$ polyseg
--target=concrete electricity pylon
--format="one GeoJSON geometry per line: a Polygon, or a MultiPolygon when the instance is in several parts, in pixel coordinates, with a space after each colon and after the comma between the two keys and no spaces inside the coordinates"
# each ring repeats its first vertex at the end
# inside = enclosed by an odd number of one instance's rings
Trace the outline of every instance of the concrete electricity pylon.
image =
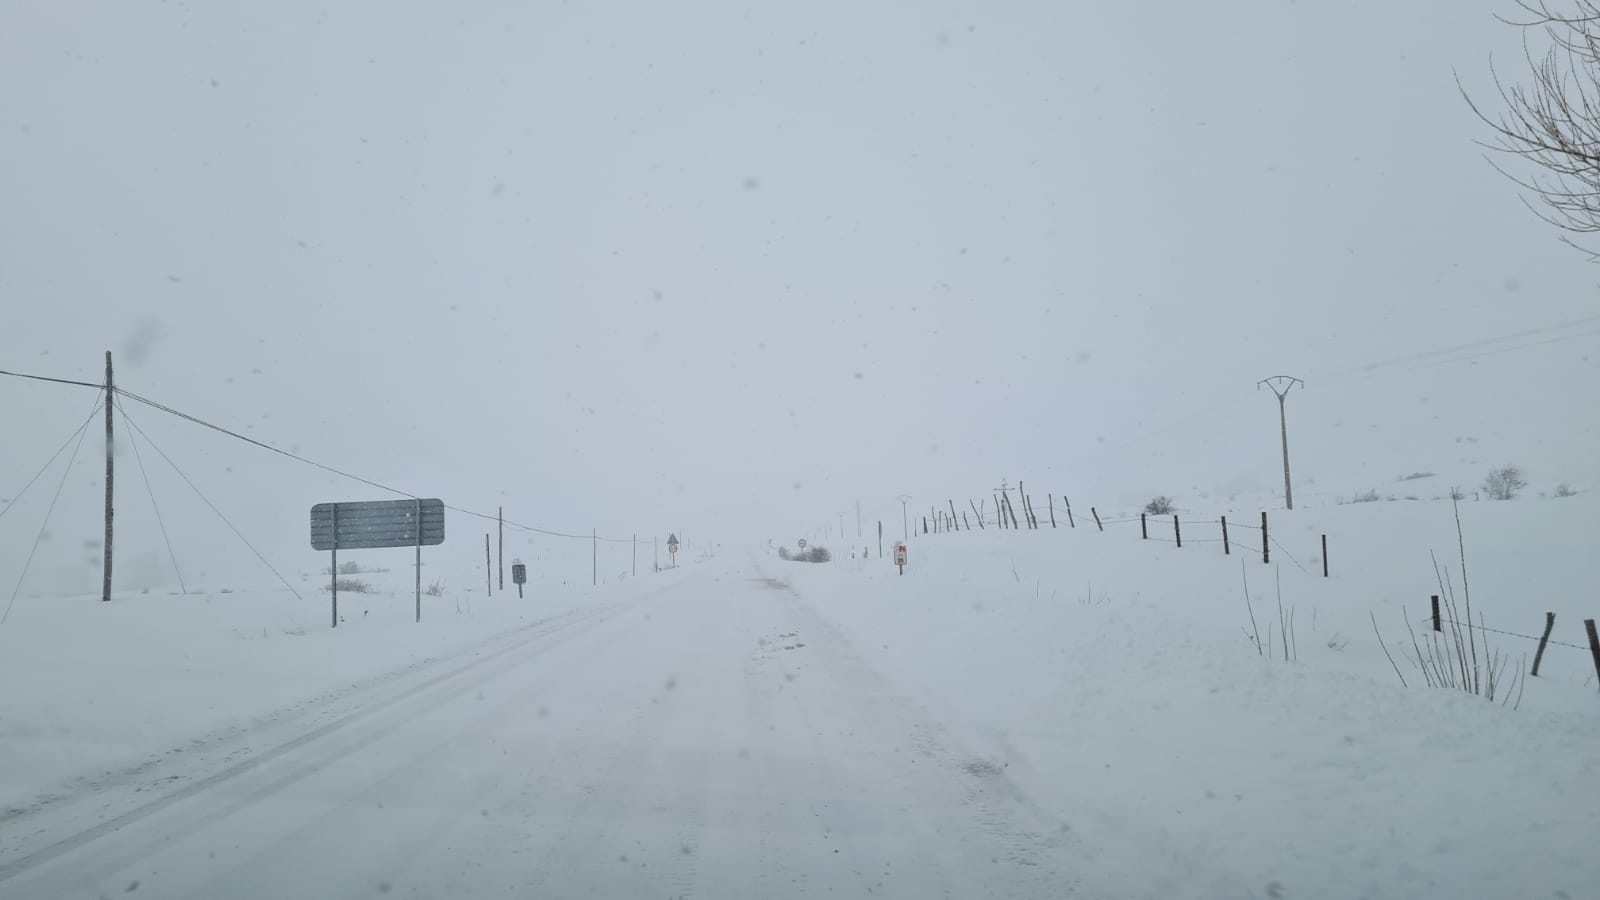
{"type": "Polygon", "coordinates": [[[1274,392],[1280,404],[1280,429],[1282,448],[1286,509],[1293,509],[1288,445],[1287,440],[1285,401],[1288,392],[1296,384],[1303,386],[1303,381],[1296,377],[1280,375],[1258,381],[1258,390],[1264,385],[1274,392]]]}

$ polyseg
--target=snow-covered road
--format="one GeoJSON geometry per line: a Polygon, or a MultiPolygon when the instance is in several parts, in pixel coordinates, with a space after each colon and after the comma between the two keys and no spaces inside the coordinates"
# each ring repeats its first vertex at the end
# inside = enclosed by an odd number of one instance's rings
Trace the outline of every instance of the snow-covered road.
{"type": "Polygon", "coordinates": [[[313,716],[262,726],[230,746],[9,817],[0,896],[339,897],[371,895],[561,897],[1092,897],[1145,895],[1134,873],[1113,884],[1080,833],[1031,794],[1002,761],[964,739],[969,730],[929,712],[910,689],[881,671],[805,597],[751,564],[712,570],[612,605],[599,604],[370,683],[313,716]]]}

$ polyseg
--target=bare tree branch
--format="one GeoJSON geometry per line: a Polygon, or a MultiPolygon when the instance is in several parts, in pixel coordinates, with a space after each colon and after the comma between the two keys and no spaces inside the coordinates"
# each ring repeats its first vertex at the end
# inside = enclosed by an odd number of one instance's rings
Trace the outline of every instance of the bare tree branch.
{"type": "MultiPolygon", "coordinates": [[[[1488,127],[1493,137],[1481,145],[1534,167],[1532,174],[1517,175],[1492,160],[1491,165],[1544,207],[1543,211],[1524,201],[1541,220],[1572,234],[1600,233],[1600,0],[1571,0],[1564,12],[1553,8],[1548,0],[1516,0],[1526,18],[1497,17],[1501,21],[1524,32],[1524,58],[1528,71],[1526,83],[1507,84],[1490,61],[1490,71],[1503,112],[1492,115],[1473,99],[1457,75],[1457,87],[1472,113],[1488,127]],[[1547,46],[1542,55],[1536,55],[1528,40],[1531,33],[1547,46]]],[[[1562,241],[1577,246],[1569,237],[1562,241]]]]}

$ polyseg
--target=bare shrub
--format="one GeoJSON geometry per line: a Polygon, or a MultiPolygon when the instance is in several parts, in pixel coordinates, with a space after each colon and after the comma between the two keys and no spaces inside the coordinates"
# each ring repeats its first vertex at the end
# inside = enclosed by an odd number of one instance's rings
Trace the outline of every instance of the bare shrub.
{"type": "Polygon", "coordinates": [[[426,588],[425,592],[428,596],[437,597],[442,597],[445,592],[445,587],[442,578],[437,578],[426,588]]]}
{"type": "Polygon", "coordinates": [[[1143,511],[1147,514],[1152,515],[1169,515],[1175,513],[1175,507],[1173,499],[1167,496],[1163,495],[1151,499],[1145,506],[1143,511]]]}
{"type": "Polygon", "coordinates": [[[1564,498],[1576,496],[1577,492],[1567,483],[1563,482],[1556,487],[1554,491],[1553,496],[1557,498],[1564,498]]]}
{"type": "MultiPolygon", "coordinates": [[[[337,589],[341,592],[357,593],[362,594],[373,593],[373,589],[370,584],[362,580],[354,578],[339,578],[336,582],[337,589]]],[[[325,587],[324,590],[331,590],[331,588],[325,587]]]]}
{"type": "Polygon", "coordinates": [[[1484,492],[1493,500],[1509,500],[1514,498],[1519,491],[1528,485],[1519,467],[1508,465],[1491,471],[1483,483],[1484,492]]]}

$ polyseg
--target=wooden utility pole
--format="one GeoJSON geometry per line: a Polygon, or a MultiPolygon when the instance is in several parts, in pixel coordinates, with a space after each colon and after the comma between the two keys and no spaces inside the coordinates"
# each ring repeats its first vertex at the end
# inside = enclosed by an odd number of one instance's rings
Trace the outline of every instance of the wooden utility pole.
{"type": "Polygon", "coordinates": [[[104,519],[104,555],[102,601],[109,602],[111,598],[113,563],[114,475],[113,411],[115,391],[113,379],[112,354],[109,350],[105,352],[106,363],[105,378],[105,439],[106,461],[104,519]]]}
{"type": "Polygon", "coordinates": [[[637,576],[637,537],[636,533],[631,536],[632,552],[632,575],[637,576]]]}
{"type": "Polygon", "coordinates": [[[1286,509],[1292,510],[1292,489],[1290,479],[1289,455],[1287,441],[1285,401],[1288,392],[1296,383],[1304,385],[1300,378],[1279,375],[1258,382],[1258,391],[1261,385],[1267,385],[1276,395],[1280,405],[1280,424],[1284,477],[1286,509]]]}
{"type": "Polygon", "coordinates": [[[597,528],[592,531],[592,564],[593,568],[592,577],[592,582],[595,587],[598,584],[597,551],[598,546],[597,535],[597,528]]]}
{"type": "Polygon", "coordinates": [[[494,571],[492,566],[490,536],[487,532],[485,538],[486,580],[486,593],[492,595],[494,587],[493,580],[494,571]]]}
{"type": "Polygon", "coordinates": [[[504,527],[503,506],[498,508],[498,589],[504,591],[504,561],[503,557],[504,543],[504,527]]]}

